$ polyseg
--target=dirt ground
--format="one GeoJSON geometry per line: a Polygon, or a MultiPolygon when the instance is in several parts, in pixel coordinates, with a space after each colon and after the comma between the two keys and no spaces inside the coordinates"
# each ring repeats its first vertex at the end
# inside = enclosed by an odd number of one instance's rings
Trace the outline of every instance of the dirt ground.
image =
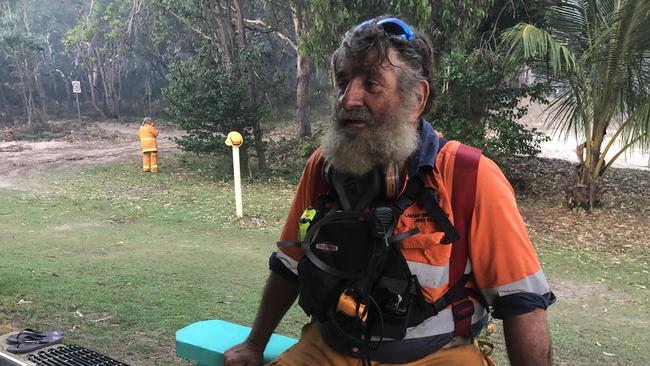
{"type": "MultiPolygon", "coordinates": [[[[90,123],[80,126],[75,121],[57,121],[53,123],[61,132],[51,138],[37,141],[15,141],[7,131],[0,130],[0,188],[25,189],[36,188],[18,178],[37,172],[42,172],[58,169],[66,169],[117,161],[131,161],[136,165],[140,158],[139,144],[137,134],[139,123],[119,123],[108,121],[90,123]]],[[[527,126],[536,128],[551,137],[550,141],[542,143],[540,157],[556,159],[572,162],[578,162],[575,152],[576,138],[565,139],[553,133],[543,125],[548,113],[539,104],[531,104],[529,108],[529,113],[520,121],[527,126]]],[[[613,165],[618,168],[631,168],[650,171],[650,159],[648,155],[634,149],[618,159],[613,165]]],[[[161,155],[179,151],[172,138],[184,134],[170,124],[164,123],[157,126],[160,133],[158,142],[161,155]]]]}
{"type": "MultiPolygon", "coordinates": [[[[68,169],[119,161],[127,161],[140,164],[140,150],[137,132],[140,125],[135,123],[95,122],[86,124],[75,130],[67,128],[76,125],[68,121],[59,121],[64,132],[51,139],[40,141],[12,141],[8,132],[0,136],[0,188],[6,188],[22,190],[41,188],[21,178],[36,173],[60,169],[68,169]]],[[[159,131],[158,146],[161,155],[177,152],[178,148],[176,144],[172,139],[184,133],[167,124],[157,125],[159,131]]]]}

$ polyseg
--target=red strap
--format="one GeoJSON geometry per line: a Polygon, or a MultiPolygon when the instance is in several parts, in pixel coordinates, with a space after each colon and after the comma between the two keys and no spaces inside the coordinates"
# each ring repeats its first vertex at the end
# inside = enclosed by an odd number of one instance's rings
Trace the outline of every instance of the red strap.
{"type": "MultiPolygon", "coordinates": [[[[456,153],[453,173],[452,190],[452,206],[454,221],[454,226],[459,235],[460,239],[453,243],[450,263],[449,284],[453,284],[460,280],[463,275],[469,255],[468,251],[469,245],[469,232],[475,201],[478,166],[482,151],[466,145],[460,144],[456,153]]],[[[471,318],[473,311],[473,304],[470,312],[468,312],[468,298],[453,306],[455,325],[454,335],[468,337],[470,332],[471,318]]]]}

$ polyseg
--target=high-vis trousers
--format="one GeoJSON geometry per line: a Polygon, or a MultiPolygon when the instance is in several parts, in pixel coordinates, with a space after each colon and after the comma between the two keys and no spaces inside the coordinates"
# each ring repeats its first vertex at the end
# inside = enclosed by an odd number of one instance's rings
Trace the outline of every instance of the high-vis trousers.
{"type": "MultiPolygon", "coordinates": [[[[358,366],[362,364],[360,359],[341,354],[332,349],[322,338],[316,324],[311,322],[303,327],[299,342],[280,355],[276,360],[270,362],[265,366],[311,366],[315,365],[324,366],[358,366]]],[[[404,366],[429,366],[433,365],[450,366],[486,366],[488,363],[476,345],[472,343],[442,349],[419,360],[399,365],[404,366]]],[[[372,366],[386,366],[390,364],[373,361],[372,366]]]]}
{"type": "Polygon", "coordinates": [[[150,172],[154,173],[158,172],[157,156],[157,152],[153,151],[155,152],[143,152],[143,171],[146,172],[150,172]]]}

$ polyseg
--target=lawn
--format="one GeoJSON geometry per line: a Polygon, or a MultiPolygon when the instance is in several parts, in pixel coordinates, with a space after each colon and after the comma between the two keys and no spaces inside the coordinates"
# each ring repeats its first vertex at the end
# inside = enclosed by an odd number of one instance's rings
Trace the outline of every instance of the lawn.
{"type": "MultiPolygon", "coordinates": [[[[134,365],[187,365],[174,355],[174,332],[185,325],[203,319],[222,319],[248,325],[252,323],[260,291],[268,272],[267,259],[275,244],[291,199],[294,185],[280,180],[247,182],[243,187],[244,219],[236,219],[232,183],[212,175],[210,163],[186,156],[167,163],[164,170],[156,176],[144,175],[134,166],[118,164],[68,171],[54,172],[28,178],[44,188],[38,191],[0,190],[0,331],[27,327],[63,329],[67,343],[80,344],[134,365]]],[[[565,212],[551,202],[525,198],[522,207],[547,275],[560,298],[549,312],[549,316],[557,364],[576,365],[607,364],[633,365],[650,364],[650,276],[648,272],[649,251],[612,253],[568,244],[565,235],[571,235],[572,224],[565,230],[553,230],[552,224],[534,216],[537,211],[565,212]]],[[[279,327],[279,333],[296,336],[307,317],[295,306],[279,327]]],[[[503,364],[505,349],[497,333],[495,358],[503,364]]],[[[627,237],[622,238],[631,246],[647,245],[648,238],[627,237]]],[[[584,213],[569,213],[565,217],[575,216],[577,222],[589,222],[584,213]]],[[[573,236],[581,234],[582,227],[577,225],[573,236]]]]}

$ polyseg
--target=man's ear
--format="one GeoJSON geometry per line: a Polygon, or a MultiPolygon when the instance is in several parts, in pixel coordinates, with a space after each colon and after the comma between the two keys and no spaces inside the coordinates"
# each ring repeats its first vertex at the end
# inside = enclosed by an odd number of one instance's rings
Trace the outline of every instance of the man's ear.
{"type": "Polygon", "coordinates": [[[417,96],[418,100],[418,112],[420,116],[423,112],[426,106],[430,91],[429,84],[427,80],[420,80],[418,84],[417,96]]]}

